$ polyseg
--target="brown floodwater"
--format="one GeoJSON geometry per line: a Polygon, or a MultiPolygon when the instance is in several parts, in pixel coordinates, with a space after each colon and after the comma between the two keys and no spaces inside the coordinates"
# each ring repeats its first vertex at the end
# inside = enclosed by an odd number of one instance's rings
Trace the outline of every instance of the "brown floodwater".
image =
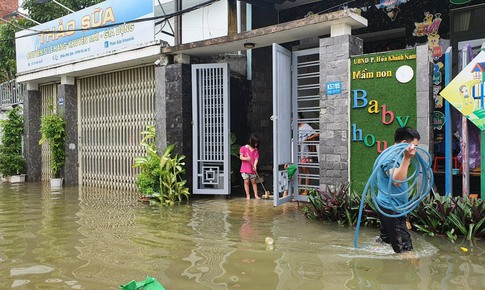
{"type": "Polygon", "coordinates": [[[0,187],[0,289],[115,289],[132,280],[141,281],[148,275],[154,277],[168,290],[183,289],[363,289],[485,289],[485,243],[481,241],[459,241],[452,243],[446,239],[413,234],[415,251],[405,254],[394,254],[390,247],[373,242],[379,231],[373,228],[360,228],[359,249],[353,247],[354,229],[329,223],[306,220],[302,212],[303,206],[293,203],[274,208],[271,201],[207,196],[195,198],[189,204],[170,208],[143,204],[137,201],[138,193],[81,187],[64,187],[61,192],[51,192],[46,183],[29,183],[17,185],[2,183],[0,187]],[[264,241],[273,239],[273,244],[269,245],[264,241]]]}

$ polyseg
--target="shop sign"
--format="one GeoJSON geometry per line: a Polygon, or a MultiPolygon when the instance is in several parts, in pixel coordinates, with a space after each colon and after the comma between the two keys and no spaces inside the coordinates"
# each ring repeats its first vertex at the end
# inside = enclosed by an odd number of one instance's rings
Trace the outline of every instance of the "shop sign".
{"type": "Polygon", "coordinates": [[[485,100],[485,73],[485,52],[481,51],[444,89],[439,94],[459,111],[459,112],[465,116],[481,130],[485,130],[485,108],[484,104],[485,100]]]}
{"type": "Polygon", "coordinates": [[[137,47],[145,43],[153,42],[155,38],[153,20],[132,22],[132,20],[153,17],[154,11],[153,1],[126,1],[108,0],[49,22],[16,33],[17,72],[37,70],[63,63],[71,63],[78,60],[114,53],[120,50],[137,47]]]}

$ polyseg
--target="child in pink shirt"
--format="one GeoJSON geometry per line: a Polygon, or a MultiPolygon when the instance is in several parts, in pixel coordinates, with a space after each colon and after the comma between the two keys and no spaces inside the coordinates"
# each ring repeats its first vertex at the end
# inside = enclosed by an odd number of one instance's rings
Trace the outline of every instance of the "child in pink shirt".
{"type": "Polygon", "coordinates": [[[259,153],[258,149],[259,143],[259,139],[252,134],[249,139],[248,144],[241,147],[240,150],[241,170],[240,168],[241,175],[244,181],[244,187],[246,195],[246,199],[250,199],[250,193],[249,184],[252,184],[253,191],[256,199],[260,199],[256,182],[256,173],[259,157],[259,153]]]}

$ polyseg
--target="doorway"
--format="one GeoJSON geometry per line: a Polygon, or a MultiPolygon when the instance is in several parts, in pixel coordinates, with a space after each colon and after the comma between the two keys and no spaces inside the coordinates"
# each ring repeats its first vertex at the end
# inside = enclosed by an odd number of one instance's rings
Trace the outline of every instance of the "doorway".
{"type": "Polygon", "coordinates": [[[320,71],[319,48],[291,52],[277,44],[273,44],[273,131],[274,149],[273,166],[274,182],[273,186],[274,198],[274,207],[292,200],[301,201],[307,201],[307,196],[310,190],[319,188],[320,164],[319,156],[320,148],[319,140],[320,132],[320,71]],[[292,174],[291,167],[298,169],[292,174]]]}

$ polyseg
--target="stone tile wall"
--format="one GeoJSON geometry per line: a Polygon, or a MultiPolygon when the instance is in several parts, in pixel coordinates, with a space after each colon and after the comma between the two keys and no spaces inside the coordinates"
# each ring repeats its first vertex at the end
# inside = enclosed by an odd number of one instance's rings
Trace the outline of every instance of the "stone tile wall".
{"type": "Polygon", "coordinates": [[[320,39],[320,78],[322,95],[320,101],[321,112],[320,113],[320,184],[324,189],[326,185],[333,186],[349,182],[349,142],[348,138],[349,122],[349,92],[350,82],[349,60],[350,56],[362,54],[363,48],[363,40],[350,35],[343,35],[334,37],[320,39]],[[325,95],[325,83],[339,80],[342,84],[342,94],[330,95],[325,95]]]}
{"type": "Polygon", "coordinates": [[[66,124],[66,156],[64,168],[64,184],[68,186],[73,185],[77,185],[79,182],[78,149],[78,117],[77,94],[76,85],[71,85],[63,84],[59,85],[58,96],[64,100],[64,116],[66,124]]]}
{"type": "Polygon", "coordinates": [[[41,147],[38,142],[41,138],[40,128],[41,108],[41,93],[37,90],[26,90],[25,92],[23,105],[24,107],[24,154],[26,161],[26,181],[40,181],[41,179],[42,168],[41,153],[41,147]]]}

